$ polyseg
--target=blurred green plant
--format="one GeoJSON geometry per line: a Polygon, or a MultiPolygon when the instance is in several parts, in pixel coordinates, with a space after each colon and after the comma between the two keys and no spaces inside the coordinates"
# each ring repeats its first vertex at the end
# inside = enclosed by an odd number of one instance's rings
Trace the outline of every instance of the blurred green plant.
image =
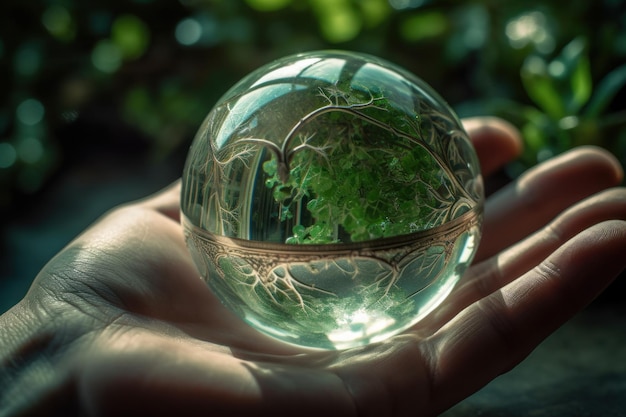
{"type": "Polygon", "coordinates": [[[555,58],[548,60],[538,55],[529,55],[521,69],[521,78],[525,89],[535,106],[528,106],[522,109],[520,123],[526,146],[523,162],[528,166],[579,145],[597,145],[611,150],[618,154],[623,151],[626,131],[626,109],[609,110],[614,98],[626,84],[626,65],[621,65],[607,74],[594,85],[588,52],[588,42],[580,36],[567,44],[555,58]]]}
{"type": "Polygon", "coordinates": [[[469,2],[420,0],[146,0],[98,2],[88,7],[79,2],[55,0],[29,2],[9,0],[0,3],[0,121],[0,208],[20,207],[21,197],[38,192],[69,159],[69,155],[91,152],[90,143],[99,139],[116,152],[123,153],[126,139],[107,140],[103,126],[122,126],[150,140],[145,157],[157,161],[185,147],[204,117],[222,93],[243,75],[273,59],[299,51],[329,48],[351,49],[374,54],[400,64],[426,80],[456,108],[461,115],[494,114],[507,118],[522,129],[527,144],[522,162],[513,172],[580,143],[607,147],[626,164],[626,135],[624,127],[623,93],[626,76],[626,7],[621,0],[571,0],[565,8],[558,2],[514,0],[505,3],[483,0],[469,2]],[[68,140],[68,127],[79,127],[71,132],[76,138],[68,140]]]}

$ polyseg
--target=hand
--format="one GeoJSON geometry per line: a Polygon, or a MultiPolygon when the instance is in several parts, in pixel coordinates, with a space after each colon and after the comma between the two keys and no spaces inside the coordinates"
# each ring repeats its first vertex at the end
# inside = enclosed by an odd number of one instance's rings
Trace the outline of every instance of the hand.
{"type": "MultiPolygon", "coordinates": [[[[542,340],[592,300],[624,268],[626,240],[626,190],[615,187],[623,175],[615,159],[597,148],[580,148],[538,166],[487,200],[483,238],[476,261],[441,307],[410,331],[381,343],[344,351],[310,351],[290,346],[261,335],[224,309],[199,278],[186,249],[178,219],[179,184],[173,186],[153,197],[113,210],[72,242],[43,268],[24,299],[0,318],[0,415],[185,415],[282,415],[375,416],[436,415],[519,363],[542,340]]],[[[517,132],[500,120],[481,118],[464,122],[480,157],[484,174],[489,175],[521,152],[517,132]]]]}

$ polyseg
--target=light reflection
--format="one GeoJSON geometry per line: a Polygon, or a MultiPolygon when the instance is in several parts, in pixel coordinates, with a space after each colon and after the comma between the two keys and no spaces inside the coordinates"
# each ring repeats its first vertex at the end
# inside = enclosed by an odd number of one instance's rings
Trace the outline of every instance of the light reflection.
{"type": "Polygon", "coordinates": [[[17,153],[22,161],[29,164],[33,164],[39,161],[43,157],[44,153],[44,149],[42,144],[40,140],[36,138],[32,137],[28,137],[21,140],[18,144],[17,149],[17,153]]]}
{"type": "Polygon", "coordinates": [[[529,56],[526,60],[524,69],[530,74],[538,75],[543,76],[547,70],[545,61],[541,58],[537,56],[529,56]]]}
{"type": "Polygon", "coordinates": [[[75,34],[74,24],[71,16],[67,9],[59,5],[55,4],[47,8],[42,15],[41,19],[44,26],[52,35],[60,39],[67,40],[73,39],[75,34]]]}
{"type": "Polygon", "coordinates": [[[505,32],[511,46],[517,49],[521,49],[529,45],[533,45],[539,52],[546,53],[552,52],[555,46],[554,38],[548,29],[548,22],[544,13],[536,10],[522,14],[508,22],[506,26],[505,32]]]}
{"type": "Polygon", "coordinates": [[[559,78],[563,76],[565,74],[566,70],[564,63],[558,60],[553,60],[548,66],[548,72],[551,76],[555,78],[559,78]]]}
{"type": "Polygon", "coordinates": [[[461,41],[467,49],[479,49],[484,45],[488,38],[490,23],[490,17],[485,7],[477,6],[469,6],[463,10],[462,17],[462,28],[460,32],[462,36],[461,41]]]}
{"type": "Polygon", "coordinates": [[[575,128],[578,127],[579,123],[579,118],[576,116],[568,116],[563,118],[558,122],[558,124],[559,128],[563,130],[570,130],[575,128]]]}
{"type": "Polygon", "coordinates": [[[468,235],[468,238],[463,248],[461,248],[461,254],[459,259],[459,263],[465,264],[471,260],[474,255],[476,251],[476,237],[479,233],[473,233],[468,235]]]}
{"type": "Polygon", "coordinates": [[[41,122],[43,118],[45,113],[45,109],[42,103],[38,100],[30,98],[23,101],[19,104],[16,110],[16,115],[18,121],[25,125],[32,126],[37,124],[41,122]]]}
{"type": "Polygon", "coordinates": [[[107,73],[113,73],[121,66],[122,60],[122,53],[114,43],[108,40],[101,40],[94,48],[91,55],[92,64],[98,69],[107,73]]]}
{"type": "Polygon", "coordinates": [[[420,7],[426,3],[426,1],[424,0],[389,0],[389,3],[391,7],[397,10],[411,9],[420,7]]]}
{"type": "Polygon", "coordinates": [[[2,142],[4,143],[0,143],[0,169],[10,168],[17,160],[17,152],[12,144],[7,142],[2,142]]]}
{"type": "Polygon", "coordinates": [[[224,29],[231,29],[231,25],[220,26],[216,18],[210,14],[206,13],[202,13],[182,20],[177,24],[174,35],[178,43],[185,46],[199,45],[208,46],[212,46],[217,44],[222,40],[224,29]]]}
{"type": "Polygon", "coordinates": [[[178,42],[183,45],[188,46],[195,44],[201,39],[202,33],[202,27],[196,19],[192,18],[187,18],[178,23],[175,30],[175,37],[178,42]]]}
{"type": "Polygon", "coordinates": [[[324,13],[324,15],[320,17],[320,25],[325,38],[330,42],[335,43],[347,42],[355,38],[358,34],[361,28],[361,22],[359,18],[350,8],[344,7],[338,7],[331,13],[324,13]]]}
{"type": "Polygon", "coordinates": [[[75,110],[68,110],[70,111],[66,111],[62,112],[61,116],[65,122],[71,123],[77,119],[79,115],[79,112],[75,110]]]}
{"type": "Polygon", "coordinates": [[[542,162],[552,158],[555,154],[553,150],[549,148],[545,147],[546,148],[543,148],[537,152],[537,158],[538,162],[542,162]]]}

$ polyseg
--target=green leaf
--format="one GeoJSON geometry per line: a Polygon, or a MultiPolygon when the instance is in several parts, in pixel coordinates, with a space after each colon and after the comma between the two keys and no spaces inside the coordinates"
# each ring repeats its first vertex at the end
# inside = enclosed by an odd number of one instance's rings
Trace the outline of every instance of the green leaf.
{"type": "Polygon", "coordinates": [[[265,173],[266,173],[270,176],[274,176],[276,174],[277,170],[277,164],[275,156],[274,155],[271,159],[263,163],[263,169],[265,173]]]}
{"type": "Polygon", "coordinates": [[[296,236],[304,236],[306,232],[306,230],[304,226],[302,225],[295,225],[292,229],[293,234],[296,236]]]}
{"type": "Polygon", "coordinates": [[[561,98],[561,94],[557,90],[554,80],[548,72],[548,67],[545,61],[540,56],[530,56],[525,61],[521,70],[521,78],[525,89],[530,98],[534,101],[536,105],[552,118],[558,120],[566,115],[565,107],[561,98]]]}
{"type": "Polygon", "coordinates": [[[367,227],[367,231],[370,239],[374,239],[383,237],[384,235],[385,230],[384,225],[383,223],[375,223],[373,224],[372,224],[367,227]]]}
{"type": "Polygon", "coordinates": [[[587,44],[584,38],[580,37],[573,40],[564,47],[561,52],[555,59],[548,63],[538,56],[531,56],[525,62],[522,69],[522,80],[527,92],[533,101],[547,114],[553,119],[557,120],[569,115],[576,115],[589,100],[592,93],[592,77],[589,60],[587,53],[587,44]]]}
{"type": "Polygon", "coordinates": [[[367,192],[366,196],[367,202],[371,203],[375,203],[380,200],[381,196],[381,191],[378,187],[373,187],[367,192]]]}
{"type": "Polygon", "coordinates": [[[536,158],[539,151],[548,147],[551,142],[551,121],[548,116],[536,109],[530,107],[525,109],[523,116],[526,122],[522,125],[521,129],[525,144],[524,149],[524,158],[533,164],[536,163],[536,158]]]}
{"type": "Polygon", "coordinates": [[[584,113],[587,116],[593,118],[600,116],[607,108],[616,94],[626,85],[626,63],[612,71],[603,78],[597,86],[593,95],[584,113]]]}
{"type": "Polygon", "coordinates": [[[580,58],[579,62],[574,71],[571,78],[572,97],[568,108],[571,114],[575,114],[588,102],[592,92],[592,79],[588,57],[585,56],[580,58]]]}
{"type": "Polygon", "coordinates": [[[563,76],[566,76],[572,73],[582,57],[586,56],[587,42],[583,37],[577,37],[571,41],[564,47],[559,55],[555,60],[555,62],[560,62],[564,67],[563,76]]]}
{"type": "Polygon", "coordinates": [[[591,96],[592,90],[592,76],[589,61],[587,54],[587,41],[580,37],[573,40],[567,45],[563,49],[558,58],[553,61],[552,65],[556,66],[560,73],[555,75],[562,79],[569,91],[564,91],[564,95],[568,97],[567,110],[570,115],[577,114],[582,107],[586,104],[591,96]],[[569,80],[568,85],[564,82],[569,80]]]}

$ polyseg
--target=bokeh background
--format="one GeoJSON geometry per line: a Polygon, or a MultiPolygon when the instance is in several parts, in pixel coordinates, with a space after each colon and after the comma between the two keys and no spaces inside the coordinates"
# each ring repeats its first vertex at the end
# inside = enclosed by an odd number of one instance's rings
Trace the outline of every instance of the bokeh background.
{"type": "MultiPolygon", "coordinates": [[[[114,0],[89,2],[74,0],[2,0],[0,10],[0,313],[20,299],[40,268],[73,237],[110,207],[154,192],[179,177],[186,152],[195,131],[216,100],[241,77],[257,67],[284,55],[313,49],[348,49],[371,53],[396,62],[422,77],[445,97],[461,116],[499,115],[521,128],[526,144],[524,155],[500,174],[504,183],[538,162],[578,145],[591,144],[607,148],[626,164],[626,6],[622,0],[511,1],[483,0],[114,0]]],[[[616,283],[597,304],[608,324],[620,310],[624,284],[616,283]]]]}

